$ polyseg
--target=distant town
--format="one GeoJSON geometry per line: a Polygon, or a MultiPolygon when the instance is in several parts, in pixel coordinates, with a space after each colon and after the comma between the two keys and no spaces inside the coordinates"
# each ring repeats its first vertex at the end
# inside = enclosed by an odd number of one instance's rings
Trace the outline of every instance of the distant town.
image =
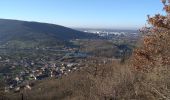
{"type": "Polygon", "coordinates": [[[26,47],[20,48],[15,48],[11,47],[8,42],[2,45],[0,45],[0,66],[1,64],[0,73],[0,79],[5,81],[5,92],[11,92],[9,91],[18,92],[21,90],[26,88],[31,90],[32,85],[32,81],[41,80],[43,80],[50,77],[53,78],[60,78],[64,75],[68,75],[70,73],[78,70],[87,66],[87,59],[95,57],[100,57],[100,60],[107,62],[107,61],[122,58],[125,51],[129,56],[131,51],[132,47],[128,47],[128,43],[132,45],[136,43],[137,39],[141,36],[136,32],[138,31],[124,31],[118,30],[120,31],[110,30],[80,30],[86,33],[95,34],[96,34],[100,37],[97,39],[73,39],[69,41],[72,45],[70,46],[53,47],[49,46],[38,47],[38,46],[33,47],[29,48],[30,47],[24,48],[26,47]],[[91,45],[92,43],[93,47],[89,45],[91,45]]]}

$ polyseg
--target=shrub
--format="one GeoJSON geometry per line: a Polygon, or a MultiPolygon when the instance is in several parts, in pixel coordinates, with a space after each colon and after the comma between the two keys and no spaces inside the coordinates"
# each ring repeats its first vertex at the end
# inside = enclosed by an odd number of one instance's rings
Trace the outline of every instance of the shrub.
{"type": "Polygon", "coordinates": [[[157,14],[153,17],[150,17],[148,14],[148,23],[152,26],[150,27],[144,27],[141,31],[143,34],[144,32],[143,43],[142,47],[138,48],[139,49],[134,50],[133,59],[133,66],[138,70],[146,72],[151,71],[154,67],[159,66],[163,66],[170,65],[170,28],[170,5],[169,1],[167,4],[166,0],[162,0],[162,1],[164,5],[164,10],[166,11],[166,15],[163,15],[157,14]]]}

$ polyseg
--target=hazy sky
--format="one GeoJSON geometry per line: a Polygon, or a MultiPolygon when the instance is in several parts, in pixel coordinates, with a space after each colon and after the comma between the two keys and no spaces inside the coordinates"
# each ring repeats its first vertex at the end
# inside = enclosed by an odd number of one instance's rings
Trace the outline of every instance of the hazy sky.
{"type": "Polygon", "coordinates": [[[0,3],[0,18],[11,19],[15,19],[31,21],[36,21],[52,23],[70,27],[95,28],[137,28],[141,27],[145,24],[147,19],[146,16],[148,14],[162,13],[162,5],[159,0],[1,0],[0,3]]]}

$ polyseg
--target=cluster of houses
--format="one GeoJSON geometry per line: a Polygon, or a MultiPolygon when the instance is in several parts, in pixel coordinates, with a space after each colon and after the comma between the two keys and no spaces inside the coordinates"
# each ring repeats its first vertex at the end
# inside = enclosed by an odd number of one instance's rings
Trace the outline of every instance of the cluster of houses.
{"type": "Polygon", "coordinates": [[[6,85],[5,89],[5,93],[6,92],[14,91],[17,92],[23,89],[31,89],[32,85],[33,86],[32,82],[36,80],[42,80],[50,77],[59,78],[64,75],[67,75],[72,72],[78,70],[83,66],[82,63],[86,55],[81,53],[68,53],[61,57],[61,59],[56,60],[52,57],[49,59],[41,58],[37,58],[33,59],[27,58],[26,57],[18,60],[19,59],[11,59],[6,57],[0,57],[0,62],[1,66],[5,66],[3,67],[8,71],[6,72],[0,72],[0,75],[2,75],[6,85]]]}
{"type": "MultiPolygon", "coordinates": [[[[14,92],[18,92],[24,90],[31,90],[37,80],[42,80],[51,77],[56,78],[60,78],[64,75],[69,75],[69,73],[76,71],[82,68],[88,67],[89,65],[98,64],[99,64],[98,67],[101,64],[105,64],[109,62],[113,61],[113,59],[95,58],[89,58],[88,56],[88,59],[77,58],[67,59],[60,61],[50,61],[46,62],[40,61],[35,62],[31,60],[22,60],[19,62],[11,62],[10,59],[5,59],[3,63],[6,62],[11,65],[8,69],[12,71],[9,73],[4,73],[3,76],[6,84],[5,88],[5,92],[9,92],[13,91],[14,92]],[[20,66],[21,70],[20,70],[16,73],[11,72],[14,71],[19,68],[16,66],[20,66]]],[[[2,59],[0,56],[1,60],[0,61],[2,61],[2,59]]]]}
{"type": "MultiPolygon", "coordinates": [[[[16,75],[14,76],[11,74],[4,74],[4,78],[6,82],[6,84],[5,91],[7,92],[11,90],[15,91],[19,91],[21,88],[22,87],[26,88],[31,89],[31,87],[30,82],[36,80],[42,80],[46,78],[52,77],[59,78],[63,75],[68,75],[68,73],[72,72],[79,69],[82,65],[81,65],[78,63],[73,63],[65,62],[67,63],[57,64],[47,64],[42,67],[36,67],[34,68],[26,67],[16,75]]],[[[13,68],[14,70],[14,65],[13,68]]]]}

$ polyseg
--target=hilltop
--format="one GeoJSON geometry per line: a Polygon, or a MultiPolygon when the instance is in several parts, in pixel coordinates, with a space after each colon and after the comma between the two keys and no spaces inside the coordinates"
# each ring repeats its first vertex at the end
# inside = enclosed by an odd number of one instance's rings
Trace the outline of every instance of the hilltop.
{"type": "Polygon", "coordinates": [[[36,22],[22,21],[18,20],[0,19],[0,43],[8,47],[16,46],[21,47],[25,47],[27,44],[27,47],[44,46],[44,45],[49,46],[63,45],[67,41],[75,39],[88,39],[95,38],[96,36],[96,35],[83,32],[79,31],[73,29],[58,25],[45,23],[36,22]]]}

